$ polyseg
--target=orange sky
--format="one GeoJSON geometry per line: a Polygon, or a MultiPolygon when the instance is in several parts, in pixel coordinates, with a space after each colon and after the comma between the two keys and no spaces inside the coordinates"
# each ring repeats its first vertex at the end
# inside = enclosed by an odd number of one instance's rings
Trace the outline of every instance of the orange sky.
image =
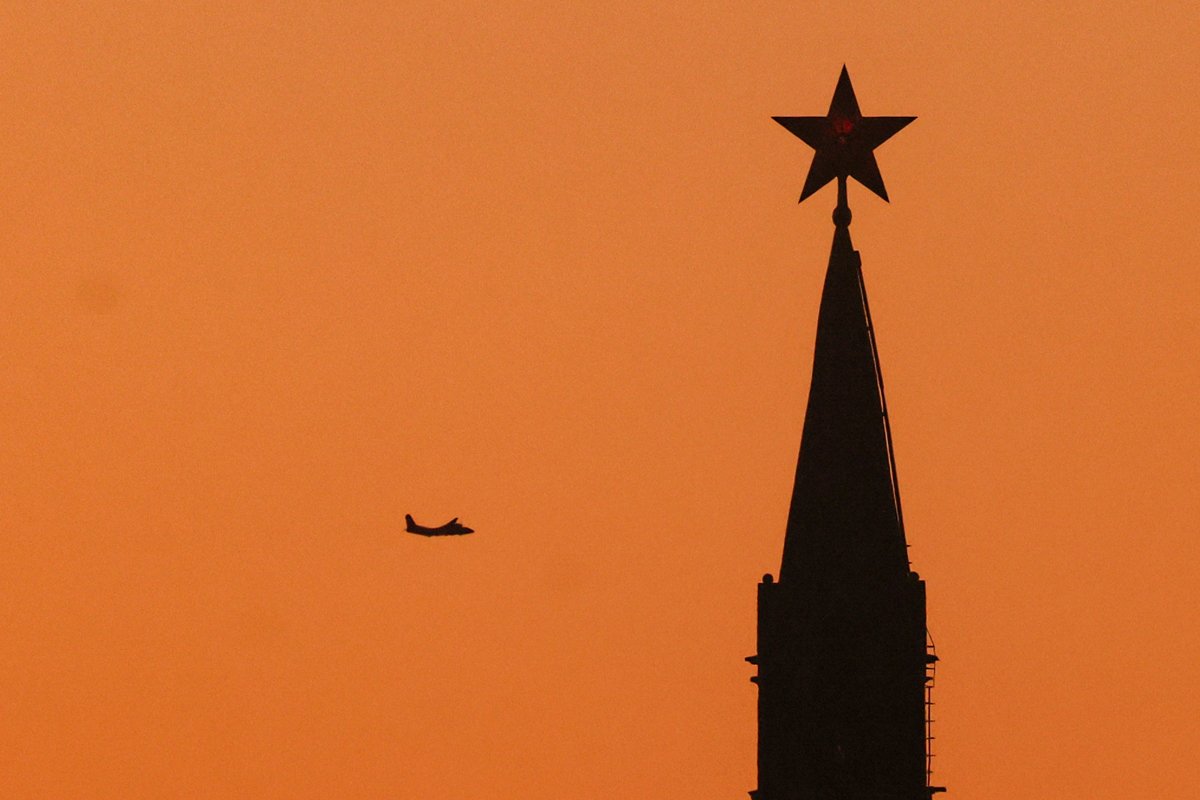
{"type": "Polygon", "coordinates": [[[852,184],[850,197],[884,365],[913,563],[929,583],[930,623],[940,651],[935,779],[960,799],[1189,797],[1200,778],[1197,498],[1200,205],[1200,18],[1193,3],[939,3],[689,4],[686,12],[642,3],[451,3],[128,4],[11,3],[0,15],[0,254],[0,600],[0,796],[7,798],[371,798],[573,800],[738,798],[755,785],[754,605],[756,580],[779,563],[834,205],[833,187],[796,206],[810,151],[769,117],[824,114],[842,63],[848,64],[864,114],[920,117],[877,152],[892,205],[852,184]],[[401,535],[405,511],[432,525],[457,514],[480,533],[448,542],[401,535]]]}

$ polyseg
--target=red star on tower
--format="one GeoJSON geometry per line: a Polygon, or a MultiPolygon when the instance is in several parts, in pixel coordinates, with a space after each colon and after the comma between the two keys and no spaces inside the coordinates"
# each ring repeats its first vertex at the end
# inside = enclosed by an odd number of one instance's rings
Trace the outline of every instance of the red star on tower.
{"type": "Polygon", "coordinates": [[[815,149],[814,157],[800,197],[801,202],[835,178],[852,177],[886,201],[888,197],[873,151],[916,117],[864,117],[860,112],[847,69],[843,66],[828,113],[825,117],[772,117],[778,123],[815,149]]]}

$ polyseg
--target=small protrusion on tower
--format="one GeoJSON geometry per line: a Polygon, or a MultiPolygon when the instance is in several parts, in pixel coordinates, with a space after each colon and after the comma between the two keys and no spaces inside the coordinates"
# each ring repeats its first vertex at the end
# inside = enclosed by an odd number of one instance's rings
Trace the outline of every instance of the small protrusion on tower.
{"type": "Polygon", "coordinates": [[[836,227],[848,227],[852,219],[852,214],[848,205],[847,192],[847,176],[843,175],[838,175],[838,203],[833,213],[832,219],[836,227]]]}

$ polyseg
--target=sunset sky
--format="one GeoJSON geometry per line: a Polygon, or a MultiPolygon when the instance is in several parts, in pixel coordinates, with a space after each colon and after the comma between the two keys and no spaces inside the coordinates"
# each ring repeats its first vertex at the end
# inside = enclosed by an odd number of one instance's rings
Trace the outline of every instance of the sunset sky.
{"type": "Polygon", "coordinates": [[[883,363],[913,567],[928,581],[930,626],[939,651],[934,780],[962,800],[1190,800],[1200,779],[1200,468],[1200,147],[1200,15],[1194,2],[671,3],[379,2],[7,2],[0,16],[0,796],[6,799],[733,800],[755,787],[755,587],[763,573],[778,571],[835,202],[833,186],[796,205],[812,151],[770,117],[823,114],[845,63],[864,114],[919,117],[876,152],[891,204],[852,183],[849,196],[883,363]],[[459,515],[477,534],[436,541],[403,534],[405,512],[432,526],[459,515]]]}

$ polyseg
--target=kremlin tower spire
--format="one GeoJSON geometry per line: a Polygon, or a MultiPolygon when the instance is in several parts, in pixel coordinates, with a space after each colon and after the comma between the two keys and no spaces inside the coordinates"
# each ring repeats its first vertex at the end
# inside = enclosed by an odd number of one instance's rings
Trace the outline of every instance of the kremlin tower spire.
{"type": "Polygon", "coordinates": [[[845,67],[826,117],[775,117],[776,121],[815,149],[800,201],[837,178],[838,194],[833,241],[819,312],[812,378],[778,581],[767,575],[759,586],[758,654],[747,659],[758,666],[759,708],[758,789],[750,794],[756,800],[881,800],[926,800],[941,788],[929,786],[928,671],[935,659],[926,649],[925,585],[909,565],[881,374],[859,255],[850,241],[847,178],[852,177],[887,201],[887,193],[872,151],[914,118],[862,117],[845,67]]]}
{"type": "MultiPolygon", "coordinates": [[[[780,578],[822,582],[844,574],[883,578],[907,575],[908,567],[881,377],[858,252],[852,248],[848,223],[836,227],[819,311],[812,377],[789,516],[780,578]]],[[[840,209],[845,209],[845,179],[839,181],[840,209]]]]}

